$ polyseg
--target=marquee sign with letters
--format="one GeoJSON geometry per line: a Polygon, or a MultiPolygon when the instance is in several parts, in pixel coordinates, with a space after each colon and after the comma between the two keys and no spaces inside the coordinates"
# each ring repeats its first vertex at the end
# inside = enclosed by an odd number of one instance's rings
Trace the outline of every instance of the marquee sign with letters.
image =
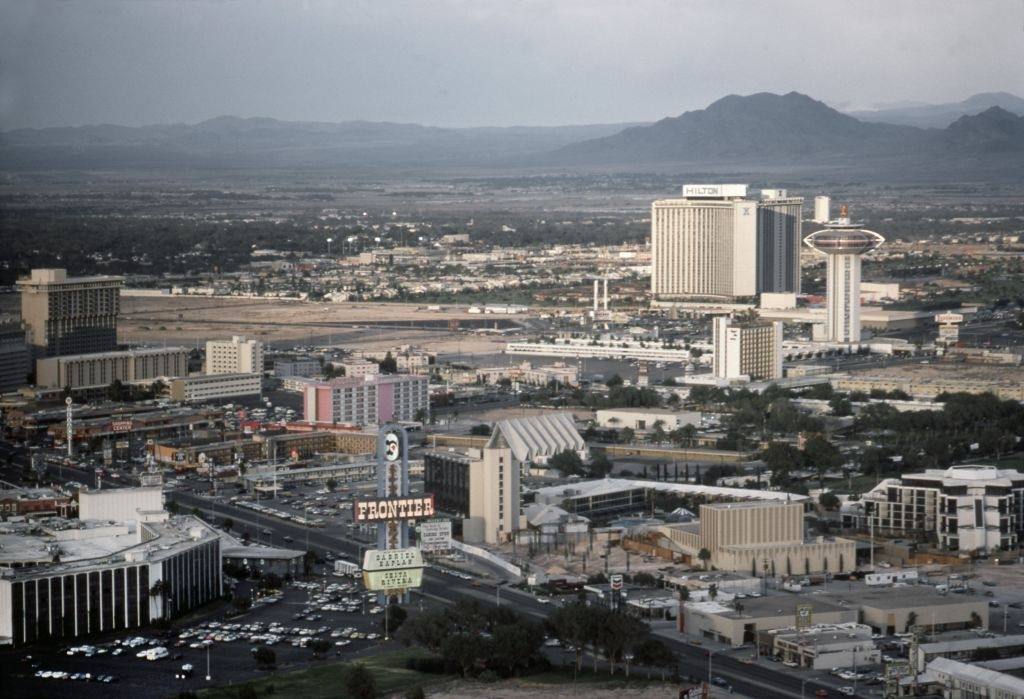
{"type": "Polygon", "coordinates": [[[412,520],[435,516],[434,494],[421,496],[372,498],[364,498],[356,500],[354,504],[354,521],[358,523],[365,523],[412,520]]]}

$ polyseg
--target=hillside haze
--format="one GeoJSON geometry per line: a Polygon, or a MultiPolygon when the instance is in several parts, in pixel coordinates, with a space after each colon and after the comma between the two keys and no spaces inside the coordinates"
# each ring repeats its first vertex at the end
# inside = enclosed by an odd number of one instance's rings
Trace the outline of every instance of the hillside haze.
{"type": "Polygon", "coordinates": [[[928,128],[945,128],[963,116],[975,115],[993,107],[999,107],[1018,116],[1024,115],[1024,99],[1006,92],[978,93],[960,102],[939,104],[911,104],[872,110],[849,111],[849,115],[864,121],[879,122],[928,128]]]}
{"type": "Polygon", "coordinates": [[[71,128],[23,129],[0,134],[0,159],[7,170],[69,169],[248,168],[428,168],[433,172],[469,167],[516,172],[525,170],[590,171],[613,169],[627,171],[674,168],[793,171],[812,170],[861,178],[929,179],[952,168],[966,178],[1021,180],[1020,154],[1024,147],[1024,118],[996,106],[962,117],[943,129],[862,121],[805,95],[792,92],[726,96],[706,107],[645,125],[611,124],[548,127],[467,128],[457,129],[377,122],[292,122],[261,118],[220,117],[192,125],[181,124],[134,127],[103,125],[71,128]]]}

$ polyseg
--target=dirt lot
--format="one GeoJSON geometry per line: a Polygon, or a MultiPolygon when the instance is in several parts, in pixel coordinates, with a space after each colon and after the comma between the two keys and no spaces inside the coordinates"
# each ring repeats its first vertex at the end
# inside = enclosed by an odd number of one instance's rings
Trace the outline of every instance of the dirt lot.
{"type": "Polygon", "coordinates": [[[389,348],[400,344],[414,344],[436,353],[491,354],[499,352],[508,337],[487,336],[466,331],[452,332],[446,325],[448,321],[475,319],[463,310],[426,311],[421,305],[381,303],[308,303],[293,301],[191,297],[128,297],[122,297],[122,312],[119,321],[119,341],[124,342],[173,342],[191,346],[200,345],[210,338],[244,334],[277,344],[307,343],[320,345],[333,344],[355,349],[389,348]],[[435,329],[359,326],[360,323],[377,323],[384,321],[434,323],[441,326],[435,329]]]}

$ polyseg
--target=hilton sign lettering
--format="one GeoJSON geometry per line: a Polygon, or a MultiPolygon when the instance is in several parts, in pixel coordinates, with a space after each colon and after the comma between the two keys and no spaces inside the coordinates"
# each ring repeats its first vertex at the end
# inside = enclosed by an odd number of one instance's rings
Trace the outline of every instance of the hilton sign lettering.
{"type": "Polygon", "coordinates": [[[381,522],[417,519],[435,516],[434,496],[431,494],[419,497],[379,498],[363,499],[356,501],[354,508],[354,522],[381,522]]]}

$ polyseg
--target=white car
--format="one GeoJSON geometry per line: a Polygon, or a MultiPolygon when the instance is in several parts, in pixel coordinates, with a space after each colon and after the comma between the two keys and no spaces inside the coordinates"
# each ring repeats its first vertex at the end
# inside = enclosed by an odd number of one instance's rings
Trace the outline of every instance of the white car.
{"type": "Polygon", "coordinates": [[[848,696],[854,696],[855,692],[854,688],[851,686],[843,686],[837,690],[842,694],[848,696]]]}

